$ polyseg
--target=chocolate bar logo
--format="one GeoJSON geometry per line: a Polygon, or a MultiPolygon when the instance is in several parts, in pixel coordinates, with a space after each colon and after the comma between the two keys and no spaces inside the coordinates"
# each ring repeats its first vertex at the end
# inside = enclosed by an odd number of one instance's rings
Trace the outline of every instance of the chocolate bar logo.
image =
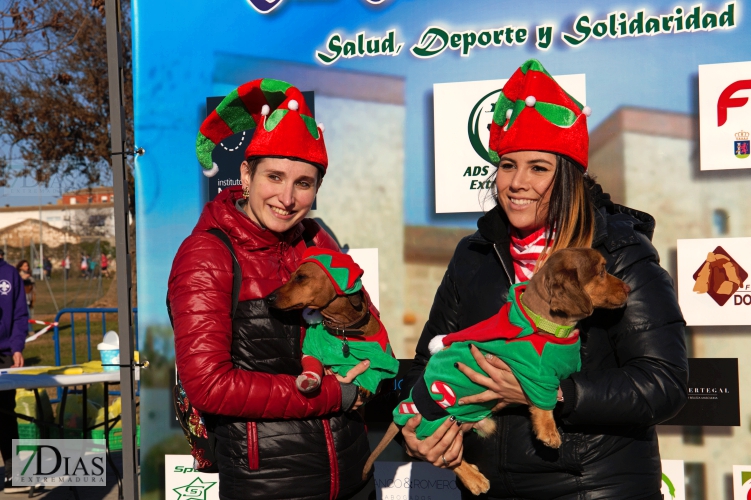
{"type": "Polygon", "coordinates": [[[708,254],[705,261],[693,275],[695,282],[693,291],[700,294],[707,293],[718,305],[723,306],[744,284],[749,275],[721,246],[717,246],[714,250],[708,254]]]}

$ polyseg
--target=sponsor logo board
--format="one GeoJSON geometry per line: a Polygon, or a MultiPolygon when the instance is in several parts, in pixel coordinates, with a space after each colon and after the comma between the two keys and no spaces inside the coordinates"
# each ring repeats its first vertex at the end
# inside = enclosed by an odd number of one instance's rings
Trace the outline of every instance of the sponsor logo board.
{"type": "Polygon", "coordinates": [[[734,500],[751,500],[751,465],[733,465],[733,495],[734,500]]]}
{"type": "Polygon", "coordinates": [[[707,239],[678,240],[678,299],[688,326],[733,325],[751,325],[751,283],[747,270],[751,269],[751,238],[713,238],[707,239]]]}
{"type": "Polygon", "coordinates": [[[47,487],[62,486],[106,486],[105,440],[77,439],[12,439],[12,467],[13,471],[12,485],[18,487],[40,485],[47,487]]]}
{"type": "Polygon", "coordinates": [[[435,467],[431,464],[420,462],[379,462],[375,462],[375,480],[377,500],[410,500],[414,499],[447,500],[459,500],[461,496],[457,486],[457,479],[452,471],[435,467]]]}
{"type": "Polygon", "coordinates": [[[219,500],[218,473],[211,474],[198,472],[193,468],[194,462],[192,455],[165,455],[165,500],[219,500]]]}
{"type": "Polygon", "coordinates": [[[749,138],[751,127],[751,69],[751,61],[745,62],[699,65],[699,95],[701,170],[711,170],[751,168],[751,142],[749,138]]]}
{"type": "Polygon", "coordinates": [[[664,500],[685,500],[684,460],[662,460],[662,477],[661,492],[664,500]]]}
{"type": "MultiPolygon", "coordinates": [[[[434,132],[436,213],[482,212],[491,209],[494,205],[491,177],[495,170],[488,155],[489,129],[495,104],[506,80],[477,81],[434,84],[434,132]]],[[[556,81],[570,94],[580,102],[586,105],[586,87],[584,74],[555,76],[556,81]]]]}

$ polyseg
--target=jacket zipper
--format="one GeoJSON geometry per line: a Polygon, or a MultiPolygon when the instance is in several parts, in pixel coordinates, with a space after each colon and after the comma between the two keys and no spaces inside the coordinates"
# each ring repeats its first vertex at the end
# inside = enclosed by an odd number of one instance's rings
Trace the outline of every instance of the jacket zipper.
{"type": "Polygon", "coordinates": [[[338,462],[335,445],[329,419],[322,419],[321,421],[323,425],[324,432],[329,456],[330,472],[330,500],[336,499],[339,493],[339,473],[338,462]]]}
{"type": "Polygon", "coordinates": [[[495,252],[508,279],[510,284],[512,284],[515,282],[512,279],[501,255],[496,244],[494,243],[493,242],[493,247],[495,252]]]}
{"type": "Polygon", "coordinates": [[[248,458],[248,465],[250,470],[258,470],[259,468],[258,436],[257,429],[257,423],[252,421],[246,422],[248,458]]]}

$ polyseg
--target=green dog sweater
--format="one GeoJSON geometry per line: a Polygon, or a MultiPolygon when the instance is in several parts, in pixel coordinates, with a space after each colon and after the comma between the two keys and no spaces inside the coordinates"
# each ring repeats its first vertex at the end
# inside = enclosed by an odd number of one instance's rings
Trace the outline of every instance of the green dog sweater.
{"type": "Polygon", "coordinates": [[[507,363],[527,396],[534,405],[545,410],[552,410],[557,402],[557,390],[561,380],[581,369],[579,333],[567,338],[558,338],[552,335],[537,333],[535,325],[519,301],[528,283],[513,284],[509,292],[508,301],[497,314],[486,320],[461,331],[446,336],[442,341],[447,347],[431,357],[423,375],[410,392],[409,398],[398,405],[393,412],[394,421],[401,427],[418,412],[424,417],[417,429],[417,437],[422,440],[429,436],[451,415],[463,422],[477,422],[489,416],[497,401],[473,404],[457,405],[460,398],[484,392],[487,388],[474,383],[454,366],[457,361],[484,375],[468,348],[473,344],[484,354],[492,354],[507,363]]]}

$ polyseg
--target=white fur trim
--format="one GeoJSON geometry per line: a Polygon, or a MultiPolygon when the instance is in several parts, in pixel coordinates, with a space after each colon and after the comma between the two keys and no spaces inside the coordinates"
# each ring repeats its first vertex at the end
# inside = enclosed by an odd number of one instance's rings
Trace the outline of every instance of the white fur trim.
{"type": "Polygon", "coordinates": [[[207,170],[205,169],[202,171],[203,175],[210,178],[214,176],[219,172],[219,168],[217,164],[215,163],[214,162],[212,168],[207,170]]]}
{"type": "Polygon", "coordinates": [[[299,391],[306,393],[311,392],[317,389],[320,385],[321,379],[319,375],[313,372],[306,371],[297,377],[296,381],[296,385],[299,391]],[[314,379],[317,383],[309,385],[306,389],[302,389],[302,383],[309,380],[314,379]]]}
{"type": "Polygon", "coordinates": [[[325,128],[323,123],[317,123],[318,127],[322,133],[325,131],[325,128]]]}
{"type": "Polygon", "coordinates": [[[582,112],[585,116],[589,117],[591,114],[592,113],[592,109],[588,106],[584,106],[583,110],[582,108],[582,112]]]}
{"type": "Polygon", "coordinates": [[[299,108],[299,102],[293,99],[289,101],[288,108],[293,111],[297,111],[299,108]]]}
{"type": "Polygon", "coordinates": [[[536,103],[536,99],[535,97],[530,95],[525,100],[525,102],[526,106],[530,107],[534,107],[536,103]]]}
{"type": "Polygon", "coordinates": [[[323,321],[323,317],[319,310],[312,309],[308,308],[305,308],[302,313],[303,318],[306,323],[310,325],[314,324],[318,324],[323,321]]]}
{"type": "Polygon", "coordinates": [[[429,343],[429,351],[431,355],[433,355],[442,350],[446,347],[443,343],[443,339],[447,336],[445,335],[440,335],[434,337],[429,343]]]}
{"type": "Polygon", "coordinates": [[[507,110],[506,115],[506,119],[510,119],[513,113],[513,108],[512,110],[511,108],[507,110]]]}
{"type": "Polygon", "coordinates": [[[261,115],[264,116],[268,116],[270,113],[270,107],[268,104],[264,104],[261,109],[261,115]]]}

